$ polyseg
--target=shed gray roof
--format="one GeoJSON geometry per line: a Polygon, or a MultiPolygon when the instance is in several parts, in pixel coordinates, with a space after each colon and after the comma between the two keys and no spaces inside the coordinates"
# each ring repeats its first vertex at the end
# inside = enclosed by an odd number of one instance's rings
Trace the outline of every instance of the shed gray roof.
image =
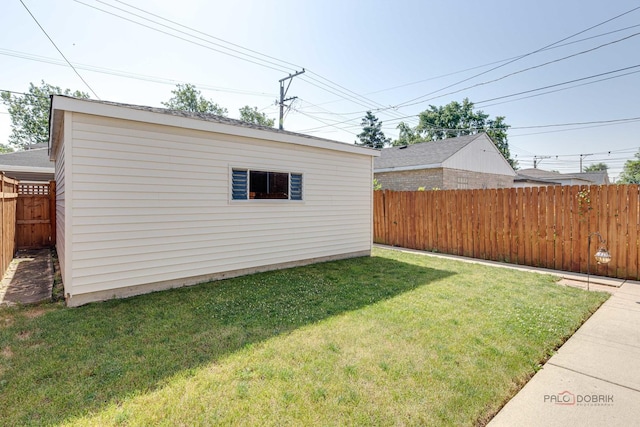
{"type": "Polygon", "coordinates": [[[54,169],[54,163],[49,160],[47,144],[38,144],[31,147],[36,147],[23,151],[14,152],[12,153],[0,154],[0,169],[4,166],[11,166],[32,167],[47,168],[54,169]]]}
{"type": "MultiPolygon", "coordinates": [[[[201,113],[163,108],[130,104],[101,100],[78,98],[65,95],[51,95],[51,98],[55,97],[72,99],[99,104],[121,107],[137,110],[182,117],[211,122],[224,124],[259,130],[267,131],[279,134],[289,135],[337,144],[353,145],[344,142],[293,132],[246,122],[239,120],[207,113],[201,113]]],[[[378,150],[366,147],[359,147],[365,150],[371,150],[377,156],[378,150]]]]}
{"type": "Polygon", "coordinates": [[[441,164],[484,133],[453,138],[448,138],[443,140],[423,142],[406,146],[400,146],[385,148],[381,150],[381,156],[375,159],[375,169],[382,169],[400,167],[427,165],[437,165],[441,164]]]}

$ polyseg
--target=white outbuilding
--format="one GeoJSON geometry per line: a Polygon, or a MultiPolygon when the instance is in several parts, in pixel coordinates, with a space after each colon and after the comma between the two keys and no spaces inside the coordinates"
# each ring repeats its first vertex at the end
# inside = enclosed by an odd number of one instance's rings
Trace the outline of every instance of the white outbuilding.
{"type": "Polygon", "coordinates": [[[49,156],[55,163],[57,248],[67,305],[76,306],[90,302],[139,294],[257,272],[337,259],[370,255],[372,246],[372,195],[373,161],[378,151],[339,142],[253,125],[224,117],[54,95],[51,101],[49,156]]]}

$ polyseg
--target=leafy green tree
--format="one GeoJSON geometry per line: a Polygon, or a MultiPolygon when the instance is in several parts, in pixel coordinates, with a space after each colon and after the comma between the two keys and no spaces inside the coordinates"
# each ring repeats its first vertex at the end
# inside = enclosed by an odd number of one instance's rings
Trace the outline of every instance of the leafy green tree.
{"type": "Polygon", "coordinates": [[[240,115],[240,120],[246,122],[268,127],[273,127],[275,123],[275,119],[271,119],[263,113],[258,111],[258,108],[256,107],[251,108],[251,107],[247,105],[239,109],[240,115]]]}
{"type": "Polygon", "coordinates": [[[427,141],[435,141],[449,138],[475,134],[483,132],[490,136],[498,149],[513,168],[517,169],[517,161],[511,158],[508,142],[507,132],[509,127],[505,122],[505,117],[499,116],[492,118],[481,110],[474,111],[474,104],[466,97],[461,103],[454,101],[444,106],[438,106],[430,105],[428,109],[419,114],[419,124],[414,129],[402,122],[398,125],[399,133],[399,139],[394,141],[393,145],[404,145],[427,141]]]}
{"type": "Polygon", "coordinates": [[[427,141],[416,129],[411,127],[402,121],[397,127],[399,131],[399,135],[397,139],[392,142],[392,146],[396,146],[409,145],[417,143],[427,141]]]}
{"type": "Polygon", "coordinates": [[[365,117],[361,120],[362,132],[356,136],[360,139],[354,143],[357,145],[365,146],[378,149],[382,149],[385,145],[389,145],[391,140],[385,136],[381,128],[383,124],[379,120],[371,111],[367,111],[365,117]]]}
{"type": "Polygon", "coordinates": [[[42,143],[47,143],[49,138],[49,129],[50,95],[55,94],[61,94],[81,98],[89,98],[89,94],[79,91],[72,91],[69,89],[62,90],[60,87],[51,85],[41,81],[40,87],[31,83],[27,92],[22,95],[17,95],[7,91],[0,92],[0,97],[3,103],[8,106],[8,111],[10,115],[12,132],[9,138],[9,144],[20,148],[33,144],[42,143]]]}
{"type": "Polygon", "coordinates": [[[607,164],[602,162],[600,163],[592,164],[585,168],[584,167],[584,172],[590,172],[607,171],[609,168],[607,164]]]}
{"type": "Polygon", "coordinates": [[[163,105],[170,109],[193,112],[212,114],[226,117],[228,113],[228,110],[211,100],[204,98],[199,90],[192,84],[180,84],[176,85],[176,89],[172,90],[173,97],[166,102],[162,102],[163,105]]]}
{"type": "Polygon", "coordinates": [[[635,159],[631,159],[626,162],[624,166],[623,171],[619,178],[618,183],[625,184],[640,184],[640,151],[635,154],[635,159]]]}

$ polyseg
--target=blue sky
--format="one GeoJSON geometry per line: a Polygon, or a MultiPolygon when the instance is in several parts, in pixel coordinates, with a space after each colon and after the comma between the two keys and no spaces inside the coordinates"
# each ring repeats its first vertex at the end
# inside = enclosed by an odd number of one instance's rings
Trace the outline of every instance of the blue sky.
{"type": "MultiPolygon", "coordinates": [[[[534,156],[543,158],[539,167],[564,172],[578,172],[581,153],[586,165],[601,161],[611,165],[610,176],[617,177],[624,163],[640,148],[640,119],[611,123],[594,123],[614,120],[640,118],[640,9],[568,39],[573,35],[640,6],[640,2],[627,0],[595,1],[444,1],[260,1],[246,0],[242,2],[130,0],[23,0],[40,24],[99,97],[104,100],[155,106],[170,98],[175,83],[195,83],[205,96],[228,108],[230,117],[238,117],[238,107],[252,105],[277,119],[278,80],[304,66],[308,72],[293,79],[288,95],[298,97],[285,120],[285,129],[353,143],[364,111],[371,109],[381,119],[387,136],[396,137],[400,119],[414,125],[421,110],[467,97],[490,116],[507,116],[510,149],[522,168],[532,167],[534,156]],[[531,53],[568,37],[551,49],[531,53]],[[533,53],[508,64],[505,60],[533,53]]],[[[45,81],[55,85],[91,92],[63,59],[18,0],[5,0],[1,7],[3,24],[0,28],[0,90],[26,91],[30,82],[45,81]]],[[[11,131],[6,107],[0,107],[0,141],[5,141],[11,131]]]]}

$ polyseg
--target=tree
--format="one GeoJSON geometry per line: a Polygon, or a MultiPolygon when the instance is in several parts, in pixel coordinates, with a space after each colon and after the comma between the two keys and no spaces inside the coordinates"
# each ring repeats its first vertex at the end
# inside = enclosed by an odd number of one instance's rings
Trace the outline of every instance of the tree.
{"type": "Polygon", "coordinates": [[[9,138],[9,144],[21,148],[25,147],[32,144],[43,143],[47,143],[49,138],[49,129],[50,95],[55,94],[61,94],[85,99],[90,97],[88,94],[80,91],[72,91],[69,89],[62,90],[60,87],[51,85],[42,81],[39,87],[31,83],[27,92],[22,95],[16,95],[6,91],[0,92],[0,97],[3,103],[8,106],[8,111],[10,115],[12,132],[9,138]]]}
{"type": "Polygon", "coordinates": [[[595,163],[597,164],[592,164],[585,168],[584,167],[584,172],[590,172],[607,171],[609,168],[607,164],[605,163],[595,163]]]}
{"type": "Polygon", "coordinates": [[[618,183],[627,184],[640,184],[640,151],[635,154],[635,160],[633,159],[628,160],[625,164],[622,172],[619,178],[618,183]]]}
{"type": "Polygon", "coordinates": [[[454,101],[444,106],[438,106],[430,105],[428,109],[419,114],[419,124],[414,129],[402,122],[398,125],[399,137],[392,145],[404,145],[427,141],[434,141],[484,132],[491,138],[498,149],[513,168],[517,169],[517,161],[511,158],[508,142],[507,133],[509,126],[505,122],[505,116],[498,116],[493,119],[481,110],[474,111],[474,104],[466,97],[461,103],[454,101]]]}
{"type": "Polygon", "coordinates": [[[361,133],[357,135],[359,141],[354,142],[357,145],[365,146],[378,149],[382,149],[386,145],[390,144],[390,138],[386,138],[382,130],[381,131],[382,124],[377,117],[370,112],[372,111],[367,111],[365,116],[362,120],[361,125],[363,129],[361,133]]]}
{"type": "Polygon", "coordinates": [[[268,118],[264,113],[258,111],[257,107],[252,108],[247,105],[239,109],[240,115],[240,120],[246,122],[268,127],[273,127],[275,123],[275,119],[268,118]]]}
{"type": "Polygon", "coordinates": [[[162,102],[163,105],[170,109],[193,112],[202,113],[215,114],[213,115],[225,116],[228,114],[228,110],[211,100],[204,98],[199,90],[192,84],[180,84],[176,85],[176,89],[172,90],[173,97],[167,102],[162,102]]]}

